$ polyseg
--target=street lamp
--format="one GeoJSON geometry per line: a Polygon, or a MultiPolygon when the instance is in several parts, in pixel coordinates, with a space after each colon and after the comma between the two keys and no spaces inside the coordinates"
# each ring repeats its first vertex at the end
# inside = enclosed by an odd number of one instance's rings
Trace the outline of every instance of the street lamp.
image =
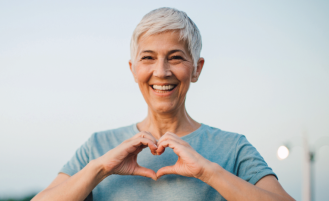
{"type": "Polygon", "coordinates": [[[285,145],[283,145],[279,147],[277,153],[277,155],[280,160],[282,160],[286,159],[289,155],[289,148],[285,145]]]}
{"type": "MultiPolygon", "coordinates": [[[[313,200],[314,201],[314,190],[313,192],[314,184],[314,168],[315,154],[317,150],[323,146],[329,145],[329,136],[325,136],[318,139],[310,149],[307,138],[305,133],[303,136],[303,141],[302,145],[303,149],[303,158],[302,156],[303,163],[302,168],[303,166],[303,186],[302,190],[303,196],[302,194],[303,201],[309,201],[313,200]]],[[[286,143],[278,148],[277,153],[277,155],[280,160],[284,160],[285,159],[289,156],[290,150],[292,147],[290,143],[286,143]]]]}

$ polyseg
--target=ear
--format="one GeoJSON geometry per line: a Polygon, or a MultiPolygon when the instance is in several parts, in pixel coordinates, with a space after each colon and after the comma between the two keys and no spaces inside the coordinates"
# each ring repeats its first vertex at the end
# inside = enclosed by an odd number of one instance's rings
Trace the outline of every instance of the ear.
{"type": "Polygon", "coordinates": [[[205,60],[203,59],[205,58],[200,57],[198,61],[196,70],[192,76],[191,82],[195,83],[196,82],[197,82],[203,68],[205,60]]]}
{"type": "Polygon", "coordinates": [[[131,60],[129,60],[129,64],[130,70],[133,75],[135,81],[137,84],[137,80],[134,69],[133,70],[133,65],[131,60]]]}

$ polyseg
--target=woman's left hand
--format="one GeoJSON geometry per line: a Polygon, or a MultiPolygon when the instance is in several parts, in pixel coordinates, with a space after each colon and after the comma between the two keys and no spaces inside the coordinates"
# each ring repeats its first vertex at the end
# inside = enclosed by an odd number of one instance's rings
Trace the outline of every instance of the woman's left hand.
{"type": "Polygon", "coordinates": [[[166,147],[170,147],[177,155],[178,159],[175,165],[163,167],[156,172],[158,178],[164,175],[171,174],[175,174],[190,177],[194,177],[200,179],[203,175],[205,173],[205,169],[209,166],[211,162],[203,157],[198,153],[186,142],[173,133],[168,132],[159,139],[157,152],[159,156],[164,152],[166,147]]]}

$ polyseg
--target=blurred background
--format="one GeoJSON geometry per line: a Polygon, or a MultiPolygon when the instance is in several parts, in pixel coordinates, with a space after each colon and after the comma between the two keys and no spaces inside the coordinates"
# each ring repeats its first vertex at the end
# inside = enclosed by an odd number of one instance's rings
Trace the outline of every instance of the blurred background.
{"type": "MultiPolygon", "coordinates": [[[[302,149],[300,145],[291,148],[289,158],[280,161],[276,154],[278,147],[286,142],[295,142],[303,132],[307,133],[310,145],[323,136],[329,136],[329,1],[322,0],[306,1],[279,1],[206,1],[183,0],[151,1],[147,0],[131,1],[16,1],[2,0],[0,4],[0,199],[14,198],[18,199],[35,194],[45,188],[56,176],[61,167],[71,158],[77,148],[87,140],[91,134],[95,132],[133,124],[140,121],[146,116],[147,106],[129,70],[128,62],[130,58],[130,38],[134,29],[143,16],[151,10],[161,7],[172,7],[185,11],[200,29],[203,40],[203,48],[201,54],[205,59],[205,65],[199,81],[191,86],[187,99],[187,110],[191,116],[199,122],[225,130],[244,134],[257,149],[279,177],[279,181],[288,193],[297,200],[302,200],[302,149]]],[[[314,200],[327,200],[329,196],[329,146],[325,146],[317,150],[314,166],[314,200]]]]}

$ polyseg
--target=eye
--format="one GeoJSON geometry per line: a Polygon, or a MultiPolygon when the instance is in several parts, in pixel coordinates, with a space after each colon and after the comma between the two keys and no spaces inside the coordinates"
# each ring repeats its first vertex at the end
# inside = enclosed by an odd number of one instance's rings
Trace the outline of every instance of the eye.
{"type": "Polygon", "coordinates": [[[143,60],[151,60],[154,59],[150,56],[144,56],[140,59],[143,60]]]}
{"type": "Polygon", "coordinates": [[[182,56],[176,55],[175,55],[169,58],[171,59],[168,60],[184,60],[182,56]]]}

